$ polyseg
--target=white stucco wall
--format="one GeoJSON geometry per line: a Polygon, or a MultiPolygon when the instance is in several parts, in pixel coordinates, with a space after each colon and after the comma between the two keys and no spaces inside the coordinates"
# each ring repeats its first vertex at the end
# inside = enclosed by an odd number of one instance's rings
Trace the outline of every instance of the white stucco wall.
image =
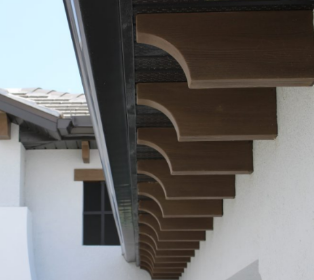
{"type": "Polygon", "coordinates": [[[11,140],[1,140],[0,143],[0,196],[0,207],[5,206],[12,207],[23,206],[23,194],[24,178],[25,150],[21,143],[19,143],[19,126],[11,124],[11,140]]]}
{"type": "Polygon", "coordinates": [[[101,168],[98,151],[91,150],[91,164],[83,164],[80,150],[44,150],[42,151],[26,151],[25,202],[33,216],[33,231],[35,266],[37,271],[38,279],[43,280],[113,280],[149,280],[148,274],[134,265],[126,262],[123,257],[119,246],[82,246],[83,183],[73,181],[75,168],[101,168]]]}
{"type": "Polygon", "coordinates": [[[236,177],[236,199],[224,201],[224,214],[222,218],[214,218],[214,231],[207,233],[207,241],[201,243],[201,247],[192,260],[182,278],[184,280],[226,280],[253,262],[259,259],[259,270],[262,280],[314,280],[314,88],[279,88],[277,92],[279,137],[274,141],[254,141],[254,173],[250,175],[240,175],[236,177]]]}
{"type": "Polygon", "coordinates": [[[30,228],[31,224],[30,219],[30,213],[26,207],[0,207],[0,279],[7,280],[36,280],[36,272],[34,268],[33,259],[32,237],[30,228]]]}

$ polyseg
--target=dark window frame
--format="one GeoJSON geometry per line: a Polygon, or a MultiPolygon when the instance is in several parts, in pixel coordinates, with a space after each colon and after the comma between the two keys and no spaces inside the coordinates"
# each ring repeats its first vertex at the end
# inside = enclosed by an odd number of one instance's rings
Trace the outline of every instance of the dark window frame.
{"type": "Polygon", "coordinates": [[[84,187],[83,194],[83,245],[86,246],[120,246],[120,241],[118,244],[117,241],[119,239],[117,231],[115,227],[116,233],[116,237],[114,242],[112,242],[116,244],[110,244],[106,243],[106,231],[113,230],[115,230],[111,228],[107,228],[106,230],[106,217],[107,217],[111,216],[113,219],[113,212],[111,208],[110,202],[105,181],[101,181],[97,182],[93,182],[93,184],[99,184],[100,186],[100,211],[88,210],[85,209],[85,201],[86,197],[85,188],[91,187],[87,185],[92,182],[83,182],[83,189],[84,187]],[[90,215],[99,216],[100,216],[100,243],[94,244],[88,244],[85,239],[86,232],[85,231],[85,217],[90,215]],[[109,202],[109,207],[107,207],[109,202]],[[111,210],[106,210],[106,209],[110,209],[111,210]]]}

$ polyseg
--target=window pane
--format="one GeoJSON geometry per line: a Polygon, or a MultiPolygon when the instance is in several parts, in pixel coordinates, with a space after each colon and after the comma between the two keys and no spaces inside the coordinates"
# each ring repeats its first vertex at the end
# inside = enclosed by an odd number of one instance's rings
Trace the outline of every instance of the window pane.
{"type": "Polygon", "coordinates": [[[91,211],[101,211],[101,183],[99,182],[84,182],[84,212],[91,211]]]}
{"type": "Polygon", "coordinates": [[[84,219],[83,224],[83,244],[86,245],[100,245],[101,243],[101,215],[83,215],[84,219]]]}
{"type": "Polygon", "coordinates": [[[105,186],[105,211],[112,211],[109,197],[106,185],[105,186]]]}
{"type": "Polygon", "coordinates": [[[113,215],[109,214],[106,214],[105,217],[105,245],[120,245],[120,243],[116,227],[114,220],[113,215]]]}

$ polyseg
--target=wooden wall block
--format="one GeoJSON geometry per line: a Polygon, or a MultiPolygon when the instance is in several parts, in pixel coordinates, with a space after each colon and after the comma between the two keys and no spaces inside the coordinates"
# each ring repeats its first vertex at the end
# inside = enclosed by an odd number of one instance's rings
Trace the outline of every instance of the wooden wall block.
{"type": "Polygon", "coordinates": [[[137,164],[137,173],[147,175],[155,179],[162,187],[167,200],[194,200],[228,198],[235,198],[235,175],[211,175],[195,176],[191,175],[181,176],[175,176],[171,175],[167,162],[164,160],[139,160],[137,164]]]}
{"type": "Polygon", "coordinates": [[[83,162],[87,164],[88,163],[90,163],[90,151],[89,142],[87,141],[82,141],[81,145],[82,147],[82,156],[83,162]]]}
{"type": "Polygon", "coordinates": [[[214,217],[218,217],[222,216],[223,212],[223,204],[222,200],[218,199],[212,200],[176,200],[170,201],[165,199],[164,193],[159,183],[152,183],[138,182],[138,194],[144,196],[148,197],[154,200],[159,206],[162,212],[163,218],[181,218],[214,217]]]}
{"type": "Polygon", "coordinates": [[[137,143],[140,145],[145,145],[155,149],[163,155],[168,164],[172,175],[221,175],[244,174],[252,173],[253,169],[253,154],[252,150],[253,146],[251,141],[224,141],[218,142],[214,141],[210,142],[178,142],[174,128],[140,128],[138,131],[138,138],[137,143]]]}
{"type": "Polygon", "coordinates": [[[7,114],[1,111],[0,112],[0,140],[10,140],[11,138],[11,125],[8,117],[7,114]]]}
{"type": "Polygon", "coordinates": [[[144,214],[145,218],[143,218],[143,215],[139,215],[139,224],[140,230],[144,225],[144,230],[149,228],[153,231],[155,232],[158,241],[164,241],[162,242],[173,241],[187,242],[194,241],[204,241],[206,240],[206,236],[205,231],[161,231],[158,223],[155,218],[150,215],[145,215],[144,214]]]}
{"type": "Polygon", "coordinates": [[[104,173],[102,169],[75,169],[74,172],[74,181],[93,181],[97,182],[101,181],[105,181],[105,178],[104,173]]]}
{"type": "Polygon", "coordinates": [[[276,88],[217,89],[203,89],[193,90],[189,89],[186,83],[147,83],[147,84],[137,84],[137,105],[145,105],[157,109],[166,115],[171,121],[175,128],[179,142],[204,141],[222,141],[245,140],[267,140],[276,138],[277,134],[276,93],[276,88]]]}
{"type": "MultiPolygon", "coordinates": [[[[149,214],[156,219],[160,227],[161,231],[196,231],[213,230],[213,218],[164,218],[160,208],[156,202],[152,200],[153,201],[139,201],[139,211],[143,211],[149,214]]],[[[142,219],[144,220],[146,215],[143,215],[142,219]]]]}
{"type": "Polygon", "coordinates": [[[261,11],[217,13],[175,13],[153,14],[141,14],[136,16],[136,26],[137,42],[153,45],[164,50],[174,57],[184,70],[190,88],[265,87],[292,86],[311,86],[314,82],[314,48],[313,25],[313,13],[311,9],[306,11],[261,11]]]}

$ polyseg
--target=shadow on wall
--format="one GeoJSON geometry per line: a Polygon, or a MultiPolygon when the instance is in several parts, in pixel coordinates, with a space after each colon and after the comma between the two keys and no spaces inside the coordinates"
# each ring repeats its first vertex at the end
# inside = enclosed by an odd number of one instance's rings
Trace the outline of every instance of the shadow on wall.
{"type": "Polygon", "coordinates": [[[240,271],[233,276],[227,279],[228,280],[262,280],[262,279],[259,273],[259,264],[258,260],[257,260],[240,271]]]}

